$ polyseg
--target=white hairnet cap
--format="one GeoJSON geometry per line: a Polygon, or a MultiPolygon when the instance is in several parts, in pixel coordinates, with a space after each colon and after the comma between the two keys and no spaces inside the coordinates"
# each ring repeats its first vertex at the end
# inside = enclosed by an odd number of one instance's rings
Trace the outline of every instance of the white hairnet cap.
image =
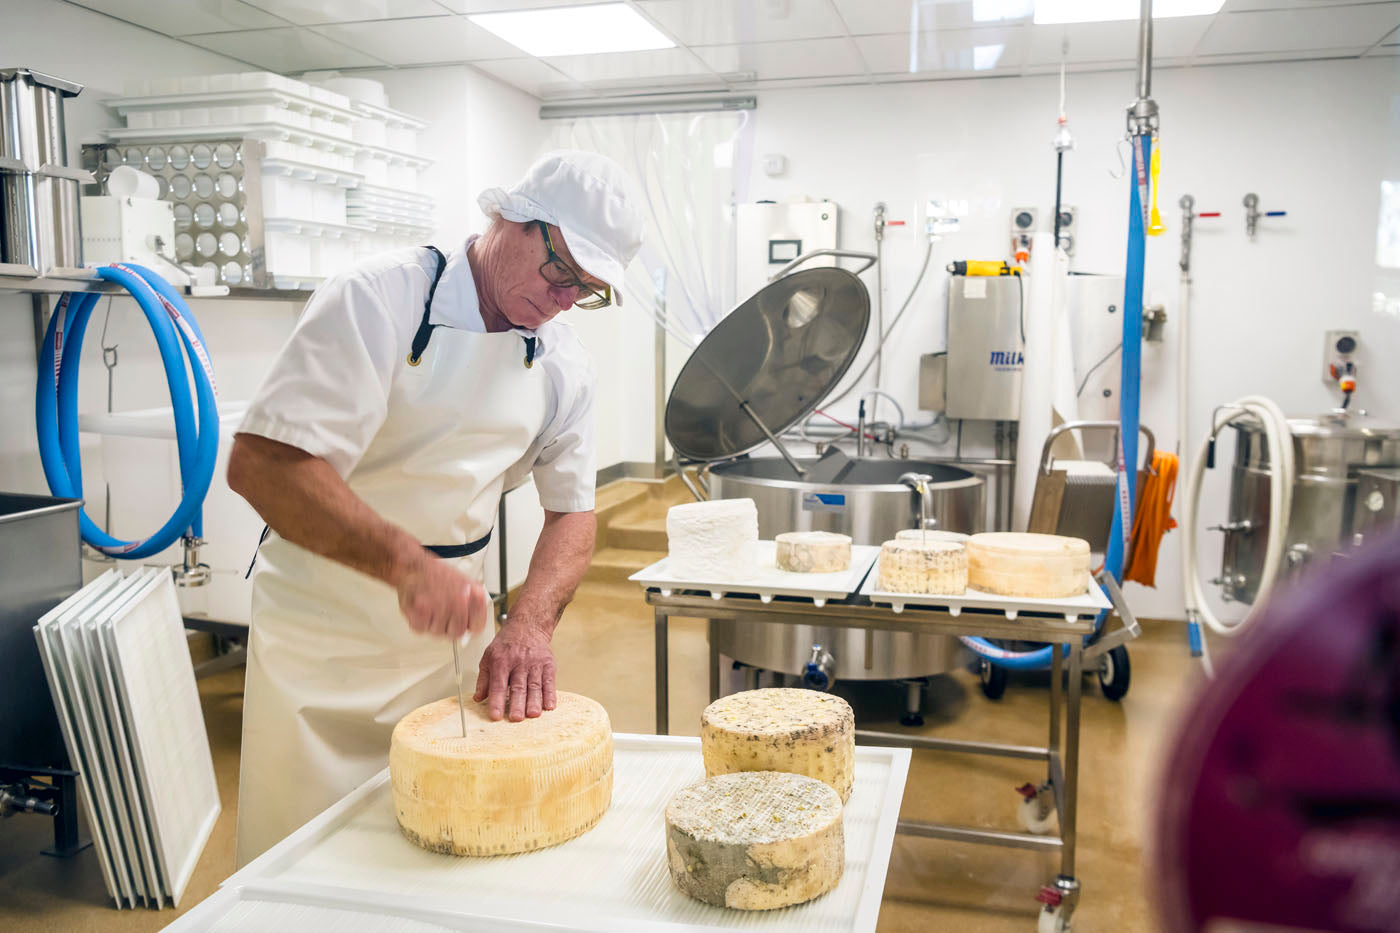
{"type": "Polygon", "coordinates": [[[639,251],[645,224],[629,178],[616,162],[600,154],[576,150],[561,150],[547,153],[532,165],[522,180],[509,190],[490,188],[479,194],[478,202],[484,213],[518,223],[539,220],[559,227],[572,257],[584,271],[612,287],[615,303],[620,304],[624,270],[639,251]]]}

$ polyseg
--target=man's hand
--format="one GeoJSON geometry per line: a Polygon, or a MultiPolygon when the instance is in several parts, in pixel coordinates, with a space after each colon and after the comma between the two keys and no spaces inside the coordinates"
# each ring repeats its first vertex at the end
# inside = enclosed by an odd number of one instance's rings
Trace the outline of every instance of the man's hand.
{"type": "Polygon", "coordinates": [[[422,560],[414,562],[412,567],[399,578],[396,587],[401,610],[412,631],[456,640],[469,631],[477,636],[485,629],[488,617],[488,598],[484,585],[469,578],[429,552],[424,551],[422,560]]]}
{"type": "Polygon", "coordinates": [[[484,653],[473,699],[478,702],[489,697],[488,708],[492,721],[503,719],[509,698],[509,719],[514,722],[539,716],[543,710],[553,710],[556,705],[555,678],[555,663],[550,644],[550,629],[530,622],[517,608],[484,653]]]}

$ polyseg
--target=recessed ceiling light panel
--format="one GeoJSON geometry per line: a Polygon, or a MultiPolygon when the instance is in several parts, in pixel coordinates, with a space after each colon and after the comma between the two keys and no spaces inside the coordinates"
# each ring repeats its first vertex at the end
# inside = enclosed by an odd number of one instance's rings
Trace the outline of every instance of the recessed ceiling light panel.
{"type": "Polygon", "coordinates": [[[664,49],[675,47],[675,43],[631,7],[623,3],[603,3],[593,5],[485,13],[468,16],[469,20],[529,54],[538,57],[664,49]]]}
{"type": "MultiPolygon", "coordinates": [[[[1140,17],[1140,0],[1035,0],[1034,23],[1039,25],[1134,20],[1140,17]]],[[[1215,14],[1222,8],[1224,0],[1153,0],[1153,19],[1215,14]]]]}

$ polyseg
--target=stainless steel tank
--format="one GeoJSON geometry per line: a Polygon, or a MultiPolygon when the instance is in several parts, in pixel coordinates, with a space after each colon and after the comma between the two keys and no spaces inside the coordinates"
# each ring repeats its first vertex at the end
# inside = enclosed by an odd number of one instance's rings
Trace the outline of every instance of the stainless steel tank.
{"type": "MultiPolygon", "coordinates": [[[[895,537],[898,530],[918,527],[922,497],[898,479],[906,471],[929,475],[928,499],[937,528],[971,534],[983,530],[985,484],[981,477],[950,465],[907,460],[853,460],[834,483],[806,483],[782,458],[775,458],[744,459],[713,467],[709,472],[711,498],[751,498],[757,506],[760,537],[769,538],[790,530],[820,530],[849,534],[856,544],[878,545],[895,537]]],[[[961,664],[963,652],[958,640],[950,637],[767,623],[759,615],[715,622],[712,630],[718,652],[752,666],[801,676],[816,644],[833,656],[827,671],[838,680],[885,680],[928,676],[949,670],[961,664]]],[[[799,459],[804,469],[816,466],[816,460],[799,459]]]]}
{"type": "MultiPolygon", "coordinates": [[[[1358,473],[1369,468],[1400,465],[1400,428],[1359,414],[1340,413],[1306,418],[1290,418],[1296,470],[1289,526],[1285,540],[1283,574],[1306,565],[1313,557],[1329,555],[1351,541],[1358,473]]],[[[1254,600],[1262,572],[1270,522],[1269,501],[1271,486],[1267,440],[1260,423],[1245,419],[1235,423],[1236,439],[1228,515],[1222,555],[1221,589],[1226,597],[1250,603],[1254,600]]]]}

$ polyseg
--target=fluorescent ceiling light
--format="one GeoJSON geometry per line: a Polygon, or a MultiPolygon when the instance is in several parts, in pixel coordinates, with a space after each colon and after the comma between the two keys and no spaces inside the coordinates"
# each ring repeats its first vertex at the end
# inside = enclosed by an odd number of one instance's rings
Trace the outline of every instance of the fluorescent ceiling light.
{"type": "Polygon", "coordinates": [[[1005,48],[1004,43],[994,45],[984,45],[973,47],[973,69],[978,71],[993,69],[999,61],[1005,48]]]}
{"type": "Polygon", "coordinates": [[[538,57],[619,52],[673,48],[676,44],[625,3],[605,3],[595,5],[487,13],[467,16],[469,20],[529,54],[538,57]]]}
{"type": "MultiPolygon", "coordinates": [[[[1138,20],[1140,16],[1140,0],[1035,0],[1034,23],[1040,25],[1131,20],[1138,20]]],[[[1153,19],[1215,14],[1223,7],[1223,0],[1153,0],[1153,19]]]]}
{"type": "Polygon", "coordinates": [[[972,14],[974,22],[994,22],[1008,20],[1023,19],[1031,14],[1035,5],[1033,0],[973,0],[972,9],[972,14]]]}

